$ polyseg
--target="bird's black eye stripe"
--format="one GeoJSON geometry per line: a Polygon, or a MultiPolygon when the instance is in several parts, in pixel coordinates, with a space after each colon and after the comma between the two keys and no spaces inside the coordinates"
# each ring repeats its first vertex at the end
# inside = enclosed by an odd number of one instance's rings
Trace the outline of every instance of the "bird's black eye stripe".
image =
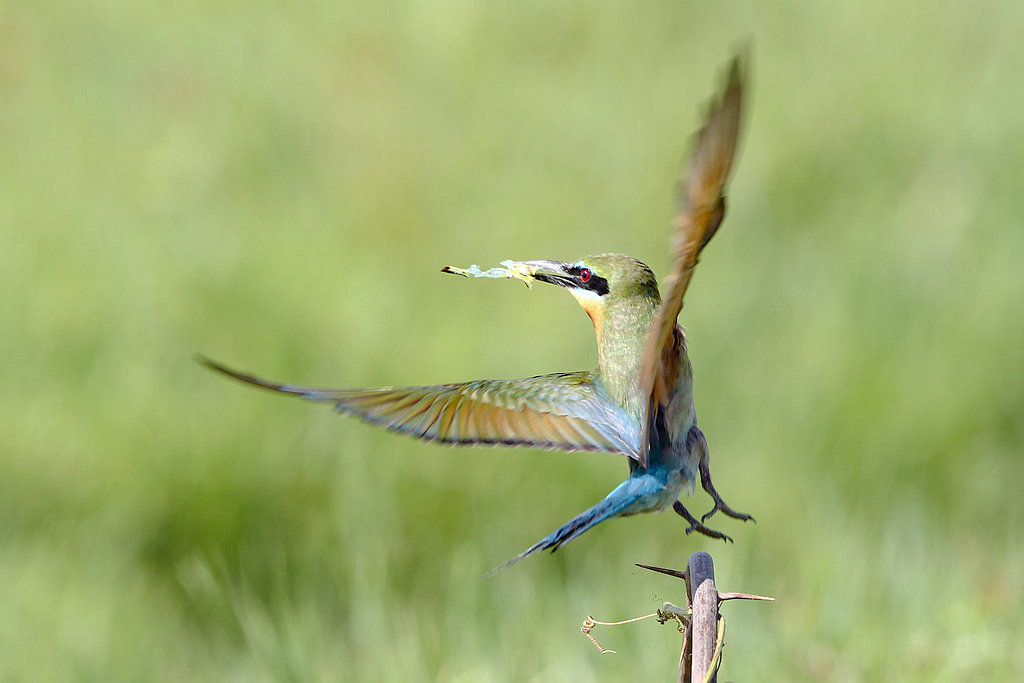
{"type": "Polygon", "coordinates": [[[593,272],[591,269],[581,266],[574,266],[566,270],[569,274],[578,280],[580,288],[595,292],[601,297],[609,292],[609,288],[607,280],[593,272]]]}

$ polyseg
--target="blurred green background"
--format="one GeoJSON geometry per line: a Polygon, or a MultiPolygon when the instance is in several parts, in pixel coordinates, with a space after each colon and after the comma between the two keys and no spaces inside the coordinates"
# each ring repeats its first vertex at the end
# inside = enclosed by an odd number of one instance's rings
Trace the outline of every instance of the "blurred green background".
{"type": "MultiPolygon", "coordinates": [[[[775,595],[776,604],[726,604],[729,632],[721,680],[1019,680],[1024,674],[1024,502],[1024,267],[1024,86],[1024,3],[718,3],[645,0],[631,3],[301,2],[25,2],[0,1],[0,382],[0,678],[7,680],[674,680],[680,634],[649,622],[594,633],[619,655],[600,656],[578,631],[584,616],[622,620],[683,599],[682,582],[636,570],[634,561],[682,568],[695,549],[713,552],[721,588],[775,595]],[[405,440],[332,415],[328,409],[247,390],[192,364],[193,350],[275,378],[339,386],[418,384],[590,368],[597,362],[588,319],[562,291],[441,276],[440,266],[625,251],[664,273],[673,181],[730,55],[748,44],[752,55],[750,108],[727,221],[705,254],[683,312],[697,374],[697,401],[720,491],[757,526],[716,518],[734,546],[685,535],[674,514],[606,523],[553,556],[538,556],[486,581],[480,576],[599,499],[627,473],[623,457],[521,450],[457,450],[405,440]]],[[[702,513],[708,500],[700,493],[687,504],[702,513]]]]}

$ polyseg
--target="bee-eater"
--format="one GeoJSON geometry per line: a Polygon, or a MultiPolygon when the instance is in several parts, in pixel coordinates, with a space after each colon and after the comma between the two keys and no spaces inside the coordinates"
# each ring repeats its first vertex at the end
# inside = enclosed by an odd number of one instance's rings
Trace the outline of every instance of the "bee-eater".
{"type": "Polygon", "coordinates": [[[565,287],[593,322],[598,350],[598,369],[509,380],[481,380],[445,385],[366,389],[330,389],[279,383],[236,371],[201,356],[198,361],[232,378],[274,391],[333,405],[336,411],[409,436],[456,445],[506,445],[572,451],[599,451],[626,454],[630,476],[599,502],[500,567],[505,567],[543,549],[555,550],[611,517],[672,509],[690,522],[686,532],[696,531],[715,538],[732,540],[703,524],[717,510],[742,521],[753,518],[728,507],[716,490],[710,476],[708,445],[697,421],[693,398],[693,375],[683,329],[676,323],[698,256],[718,228],[725,214],[724,189],[735,151],[741,118],[742,82],[738,58],[732,64],[723,94],[710,107],[707,122],[697,135],[688,169],[678,183],[678,206],[671,233],[673,267],[662,299],[653,270],[637,259],[619,254],[601,254],[570,263],[546,260],[504,262],[505,268],[487,271],[444,268],[449,273],[515,277],[565,287]],[[683,488],[692,491],[697,477],[715,505],[698,521],[678,500],[683,488]]]}

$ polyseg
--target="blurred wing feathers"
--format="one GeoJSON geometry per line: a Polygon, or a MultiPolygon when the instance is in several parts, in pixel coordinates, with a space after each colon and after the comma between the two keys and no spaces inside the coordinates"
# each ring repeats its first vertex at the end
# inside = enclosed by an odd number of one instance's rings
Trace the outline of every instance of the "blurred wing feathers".
{"type": "Polygon", "coordinates": [[[524,446],[571,451],[606,451],[639,457],[639,424],[607,400],[590,372],[561,373],[514,380],[482,380],[453,384],[399,388],[359,389],[325,389],[275,382],[232,370],[209,359],[198,358],[204,365],[243,382],[314,401],[332,403],[335,410],[389,430],[427,440],[459,445],[489,445],[524,446]]]}
{"type": "Polygon", "coordinates": [[[724,190],[732,164],[740,128],[743,81],[738,57],[732,63],[725,89],[720,99],[712,102],[706,123],[697,135],[688,170],[679,182],[678,208],[672,224],[671,241],[672,270],[667,279],[664,297],[646,342],[640,378],[641,388],[649,398],[640,462],[646,466],[648,434],[654,411],[664,405],[679,373],[679,345],[683,339],[676,322],[700,252],[717,230],[725,214],[724,190]]]}

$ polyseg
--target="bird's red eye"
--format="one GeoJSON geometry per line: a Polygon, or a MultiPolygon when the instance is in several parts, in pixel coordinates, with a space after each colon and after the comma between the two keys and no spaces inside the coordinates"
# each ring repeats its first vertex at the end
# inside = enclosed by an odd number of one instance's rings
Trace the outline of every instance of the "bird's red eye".
{"type": "Polygon", "coordinates": [[[580,272],[580,278],[583,283],[588,282],[591,278],[593,274],[591,270],[587,268],[583,268],[580,272]]]}

